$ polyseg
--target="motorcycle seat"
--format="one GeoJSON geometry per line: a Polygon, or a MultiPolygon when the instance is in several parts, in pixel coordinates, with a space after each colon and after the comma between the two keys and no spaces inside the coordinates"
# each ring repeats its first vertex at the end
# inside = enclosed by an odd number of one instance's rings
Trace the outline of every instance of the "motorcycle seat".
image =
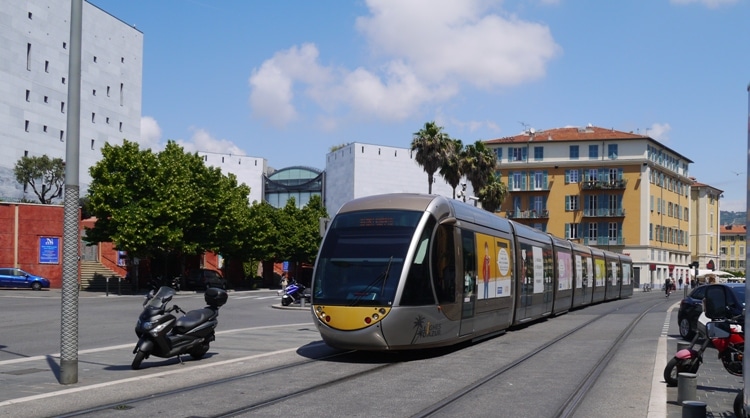
{"type": "Polygon", "coordinates": [[[205,322],[215,315],[215,311],[208,308],[204,308],[200,309],[192,310],[176,320],[173,330],[174,333],[185,333],[204,322],[205,322]]]}

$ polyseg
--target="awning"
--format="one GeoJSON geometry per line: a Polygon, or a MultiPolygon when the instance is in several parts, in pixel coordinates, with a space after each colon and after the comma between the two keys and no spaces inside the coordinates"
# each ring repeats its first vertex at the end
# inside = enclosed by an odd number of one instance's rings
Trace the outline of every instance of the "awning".
{"type": "Polygon", "coordinates": [[[690,277],[696,277],[699,279],[701,279],[712,275],[716,277],[732,277],[734,276],[730,273],[718,270],[702,269],[697,270],[699,275],[695,276],[695,269],[690,269],[689,271],[690,277]]]}

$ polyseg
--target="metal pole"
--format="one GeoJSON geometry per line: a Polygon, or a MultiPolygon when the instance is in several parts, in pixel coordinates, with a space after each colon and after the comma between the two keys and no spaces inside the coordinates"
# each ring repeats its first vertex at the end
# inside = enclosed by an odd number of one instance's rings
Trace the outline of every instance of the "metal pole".
{"type": "Polygon", "coordinates": [[[79,259],[78,255],[79,235],[79,172],[81,61],[82,27],[82,0],[71,0],[70,50],[68,72],[68,102],[65,177],[64,205],[63,256],[63,272],[61,304],[61,345],[60,384],[73,384],[78,382],[78,291],[79,259]]]}
{"type": "MultiPolygon", "coordinates": [[[[750,214],[750,154],[748,154],[747,167],[746,172],[747,176],[746,185],[746,204],[747,210],[746,214],[750,214]]],[[[747,141],[748,151],[750,151],[750,85],[748,85],[748,110],[747,141]]],[[[750,372],[750,367],[748,362],[743,362],[743,387],[747,389],[749,380],[748,375],[750,372]]],[[[750,413],[750,390],[744,390],[743,398],[744,407],[746,414],[750,413]]],[[[748,301],[750,301],[750,295],[748,295],[748,291],[750,291],[750,285],[747,279],[745,280],[746,290],[746,301],[745,305],[748,306],[748,301]]],[[[748,257],[750,250],[746,245],[746,257],[745,264],[746,272],[750,257],[748,257]]],[[[744,353],[746,359],[750,353],[750,344],[745,346],[744,353]]],[[[749,223],[750,217],[746,217],[746,229],[749,223]]],[[[750,234],[746,233],[746,242],[750,238],[750,234]]],[[[746,311],[746,324],[750,322],[747,322],[748,314],[746,311]]]]}

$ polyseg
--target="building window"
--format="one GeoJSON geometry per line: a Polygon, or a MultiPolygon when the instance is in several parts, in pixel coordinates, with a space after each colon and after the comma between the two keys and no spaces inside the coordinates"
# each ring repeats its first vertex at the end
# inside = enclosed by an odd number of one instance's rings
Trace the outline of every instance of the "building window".
{"type": "Polygon", "coordinates": [[[95,96],[96,96],[96,89],[93,89],[92,91],[92,95],[95,96]]]}
{"type": "Polygon", "coordinates": [[[496,157],[497,161],[500,162],[502,161],[502,148],[495,148],[494,150],[496,157]]]}
{"type": "Polygon", "coordinates": [[[25,128],[24,126],[25,132],[29,132],[29,127],[30,123],[29,120],[25,120],[25,128]]]}
{"type": "Polygon", "coordinates": [[[32,12],[28,12],[28,19],[31,20],[32,18],[32,12]]]}
{"type": "Polygon", "coordinates": [[[48,103],[48,96],[44,96],[43,101],[45,102],[43,103],[48,103]]]}
{"type": "Polygon", "coordinates": [[[526,161],[527,153],[527,148],[525,147],[520,147],[516,148],[509,148],[508,157],[508,161],[526,161]]]}
{"type": "Polygon", "coordinates": [[[580,181],[579,176],[579,170],[577,169],[572,169],[570,170],[566,170],[566,184],[573,183],[577,183],[580,181]]]}
{"type": "Polygon", "coordinates": [[[578,160],[579,158],[579,146],[577,145],[571,145],[569,148],[569,159],[574,160],[578,160]]]}
{"type": "Polygon", "coordinates": [[[47,72],[48,74],[49,70],[49,61],[45,61],[45,72],[47,72]]]}
{"type": "Polygon", "coordinates": [[[534,185],[534,189],[537,190],[544,190],[545,188],[544,173],[541,171],[537,171],[533,173],[534,185]]]}
{"type": "Polygon", "coordinates": [[[124,84],[122,83],[120,83],[120,106],[123,106],[124,100],[123,94],[124,92],[124,84]]]}
{"type": "Polygon", "coordinates": [[[568,211],[575,211],[579,210],[579,196],[577,195],[569,195],[565,197],[565,210],[568,211]]]}
{"type": "Polygon", "coordinates": [[[108,124],[110,123],[110,118],[108,117],[105,118],[105,123],[108,124]]]}
{"type": "Polygon", "coordinates": [[[617,159],[618,149],[618,145],[616,144],[609,144],[608,147],[608,155],[609,159],[617,159]]]}
{"type": "Polygon", "coordinates": [[[598,145],[589,145],[589,159],[598,159],[599,155],[598,154],[598,145]]]}
{"type": "Polygon", "coordinates": [[[596,241],[598,237],[598,227],[597,223],[588,223],[588,239],[592,241],[597,242],[596,241]]]}
{"type": "Polygon", "coordinates": [[[63,76],[61,80],[62,84],[65,84],[66,82],[66,78],[64,77],[63,76]]]}
{"type": "Polygon", "coordinates": [[[124,57],[121,57],[121,63],[124,63],[124,57]]]}
{"type": "Polygon", "coordinates": [[[61,102],[61,107],[60,105],[61,113],[65,113],[65,102],[61,102]]]}
{"type": "Polygon", "coordinates": [[[534,148],[534,160],[537,161],[542,161],[543,159],[543,147],[539,146],[535,147],[534,148]]]}
{"type": "Polygon", "coordinates": [[[62,143],[64,140],[64,131],[62,130],[60,130],[59,139],[62,143]]]}
{"type": "Polygon", "coordinates": [[[48,129],[47,126],[48,125],[43,125],[43,132],[44,132],[46,133],[48,129]]]}
{"type": "Polygon", "coordinates": [[[91,122],[94,123],[95,123],[95,112],[92,112],[91,117],[91,122]]]}
{"type": "Polygon", "coordinates": [[[96,63],[97,61],[97,57],[95,56],[93,56],[93,62],[96,63]]]}
{"type": "Polygon", "coordinates": [[[62,47],[63,45],[63,49],[67,49],[67,43],[65,42],[63,42],[62,47]]]}
{"type": "Polygon", "coordinates": [[[568,239],[578,239],[579,237],[579,233],[580,225],[575,223],[569,223],[571,224],[566,224],[565,228],[566,234],[565,238],[568,239]]]}
{"type": "Polygon", "coordinates": [[[26,65],[27,70],[31,70],[31,43],[27,43],[26,65]]]}
{"type": "Polygon", "coordinates": [[[91,139],[91,150],[94,150],[95,148],[95,140],[93,139],[91,139]]]}
{"type": "Polygon", "coordinates": [[[27,89],[25,92],[25,98],[28,103],[30,100],[30,90],[27,89]]]}
{"type": "Polygon", "coordinates": [[[121,122],[119,122],[119,132],[122,132],[123,130],[123,123],[121,122]]]}

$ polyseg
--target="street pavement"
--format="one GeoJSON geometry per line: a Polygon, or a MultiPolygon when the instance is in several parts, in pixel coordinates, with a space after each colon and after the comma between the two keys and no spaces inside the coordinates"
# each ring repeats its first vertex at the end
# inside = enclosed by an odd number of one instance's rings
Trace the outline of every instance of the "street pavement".
{"type": "MultiPolygon", "coordinates": [[[[88,383],[64,386],[60,385],[54,377],[54,373],[59,373],[58,367],[59,359],[53,354],[36,358],[20,358],[16,360],[0,361],[0,416],[4,416],[4,407],[19,403],[42,401],[49,398],[51,392],[72,392],[95,390],[109,386],[118,380],[117,373],[112,373],[112,367],[106,365],[122,365],[121,353],[122,347],[112,347],[104,350],[95,350],[91,353],[81,353],[82,359],[85,355],[87,365],[97,364],[103,367],[84,368],[81,372],[81,380],[88,383]]],[[[664,368],[677,350],[678,342],[682,341],[679,335],[677,313],[681,292],[679,291],[673,296],[674,302],[665,316],[663,328],[655,352],[653,373],[648,376],[641,376],[643,380],[651,383],[627,390],[639,390],[648,391],[650,400],[648,418],[665,418],[696,417],[696,415],[684,415],[683,406],[677,402],[679,388],[667,388],[662,376],[664,368]]],[[[706,403],[706,417],[734,417],[733,404],[736,395],[744,383],[742,377],[733,376],[725,371],[714,348],[709,347],[704,354],[704,361],[697,374],[696,401],[706,403]]],[[[277,309],[310,309],[307,307],[273,305],[277,309]]],[[[101,297],[101,293],[92,295],[83,291],[79,297],[101,297]]],[[[657,291],[642,297],[660,297],[657,291]]],[[[55,297],[54,292],[49,292],[50,297],[55,297]]]]}

